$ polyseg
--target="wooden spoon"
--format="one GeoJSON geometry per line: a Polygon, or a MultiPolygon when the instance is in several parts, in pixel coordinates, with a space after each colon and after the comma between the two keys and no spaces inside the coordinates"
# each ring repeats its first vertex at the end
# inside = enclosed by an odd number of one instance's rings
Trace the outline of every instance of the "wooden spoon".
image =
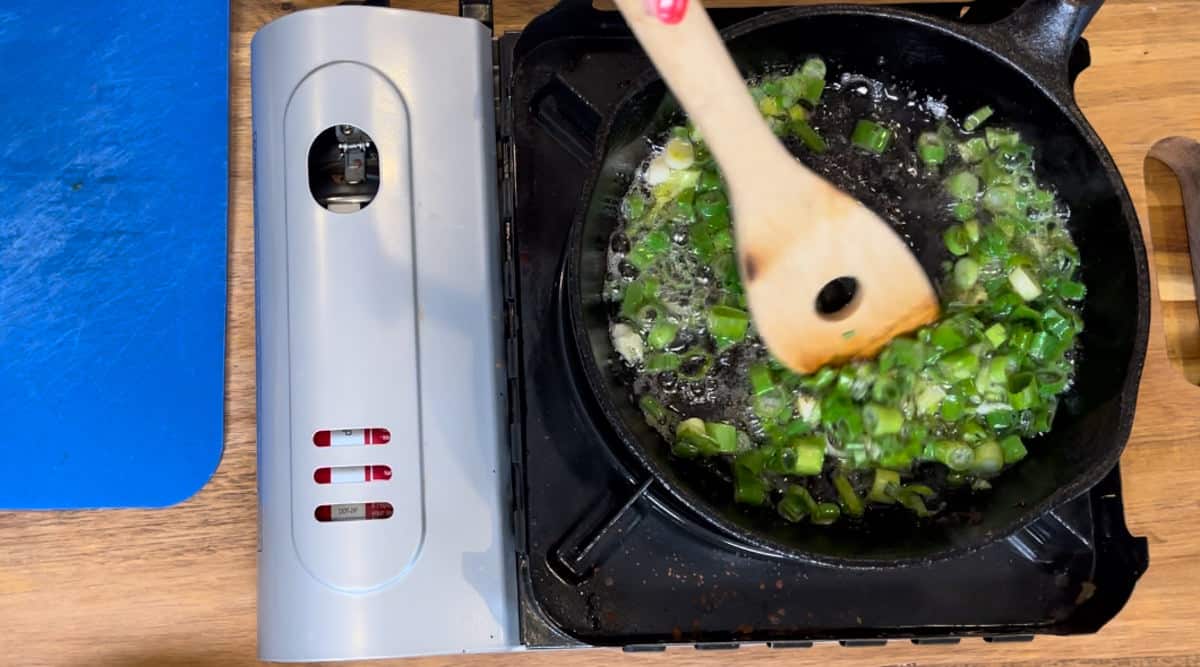
{"type": "Polygon", "coordinates": [[[680,20],[677,9],[670,25],[647,11],[643,0],[616,0],[617,7],[720,164],[732,206],[739,266],[756,328],[773,355],[796,372],[809,373],[824,365],[872,355],[894,337],[937,319],[939,312],[938,298],[924,271],[903,239],[879,216],[796,160],[768,128],[703,6],[693,0],[680,20]],[[852,285],[853,296],[838,309],[817,296],[852,285]]]}

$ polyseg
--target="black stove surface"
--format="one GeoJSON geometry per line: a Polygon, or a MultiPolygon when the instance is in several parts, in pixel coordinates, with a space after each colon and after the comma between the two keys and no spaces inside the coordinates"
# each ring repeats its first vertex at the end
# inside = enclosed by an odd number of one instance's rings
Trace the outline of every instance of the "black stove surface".
{"type": "MultiPolygon", "coordinates": [[[[1067,634],[1095,632],[1121,609],[1148,562],[1146,542],[1126,532],[1117,470],[1087,494],[1051,512],[1016,535],[969,556],[925,565],[869,569],[840,569],[754,551],[723,537],[660,491],[625,452],[589,395],[569,329],[561,274],[569,229],[582,193],[601,116],[624,95],[629,84],[650,66],[616,14],[594,11],[588,2],[568,2],[536,20],[520,35],[506,35],[498,40],[501,87],[502,213],[508,230],[506,292],[508,314],[511,434],[522,641],[529,646],[615,645],[633,649],[656,649],[673,642],[720,648],[743,642],[769,642],[774,647],[804,646],[815,640],[838,640],[848,644],[876,644],[891,639],[950,642],[969,635],[997,641],[1027,639],[1036,633],[1067,634]]],[[[715,10],[715,22],[726,25],[766,10],[715,10]]],[[[959,5],[940,5],[935,10],[957,18],[959,5]]]]}

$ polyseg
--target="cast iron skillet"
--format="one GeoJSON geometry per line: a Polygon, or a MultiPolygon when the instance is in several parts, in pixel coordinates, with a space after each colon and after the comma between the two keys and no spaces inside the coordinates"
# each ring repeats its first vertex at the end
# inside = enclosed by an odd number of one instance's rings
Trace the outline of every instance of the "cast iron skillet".
{"type": "MultiPolygon", "coordinates": [[[[658,137],[680,113],[660,80],[649,74],[606,119],[596,146],[598,153],[572,233],[565,274],[573,328],[588,383],[619,438],[654,475],[663,488],[726,535],[754,547],[786,556],[848,566],[877,566],[943,558],[972,551],[1011,534],[1045,512],[1087,490],[1115,465],[1130,432],[1149,323],[1148,270],[1141,232],[1127,192],[1111,158],[1076,106],[1066,64],[1074,45],[1103,0],[1029,0],[1011,16],[990,25],[959,25],[890,8],[858,6],[791,7],[739,23],[724,33],[733,56],[746,75],[796,63],[812,53],[874,78],[909,82],[919,89],[944,94],[958,117],[985,103],[997,110],[996,122],[1016,126],[1036,147],[1041,177],[1056,185],[1073,212],[1070,227],[1082,253],[1082,278],[1088,288],[1076,386],[1063,400],[1050,433],[1029,444],[1030,456],[1000,478],[992,492],[954,502],[940,520],[919,523],[901,512],[870,512],[862,523],[844,521],[827,528],[787,525],[770,509],[736,505],[722,467],[671,459],[666,442],[647,426],[613,369],[608,307],[601,300],[607,242],[617,220],[617,206],[647,148],[646,137],[658,137]]],[[[917,250],[940,242],[941,229],[912,229],[917,250]]]]}

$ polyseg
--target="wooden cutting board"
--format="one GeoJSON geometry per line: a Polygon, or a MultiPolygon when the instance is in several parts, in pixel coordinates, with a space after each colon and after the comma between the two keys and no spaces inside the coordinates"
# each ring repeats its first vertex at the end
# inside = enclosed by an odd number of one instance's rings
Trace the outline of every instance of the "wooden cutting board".
{"type": "MultiPolygon", "coordinates": [[[[1088,31],[1094,62],[1078,81],[1079,102],[1117,160],[1147,232],[1157,281],[1149,351],[1133,435],[1122,462],[1127,516],[1133,533],[1149,537],[1151,565],[1124,611],[1095,637],[1039,638],[1029,644],[1007,645],[968,641],[949,647],[918,647],[895,642],[884,648],[845,649],[834,645],[785,652],[750,646],[735,653],[673,649],[664,654],[634,656],[608,650],[420,659],[403,665],[606,665],[616,661],[647,665],[726,664],[787,665],[981,665],[1020,664],[1039,667],[1062,664],[1145,665],[1200,664],[1200,457],[1193,451],[1200,440],[1200,393],[1168,359],[1167,331],[1185,334],[1188,344],[1176,346],[1192,365],[1200,363],[1200,329],[1197,325],[1195,297],[1178,232],[1169,231],[1178,208],[1161,189],[1149,198],[1144,184],[1146,151],[1164,135],[1200,136],[1200,19],[1195,0],[1108,0],[1088,31]],[[1148,230],[1151,218],[1166,231],[1153,243],[1148,230]]],[[[213,481],[195,498],[173,510],[42,514],[0,513],[0,652],[6,665],[232,666],[252,663],[255,655],[255,564],[256,538],[252,204],[248,45],[252,33],[267,21],[310,3],[237,0],[232,7],[232,153],[229,322],[226,398],[226,455],[213,481]]],[[[550,0],[499,0],[496,31],[515,30],[550,5],[550,0]]],[[[394,1],[397,6],[454,13],[451,0],[394,1]]]]}

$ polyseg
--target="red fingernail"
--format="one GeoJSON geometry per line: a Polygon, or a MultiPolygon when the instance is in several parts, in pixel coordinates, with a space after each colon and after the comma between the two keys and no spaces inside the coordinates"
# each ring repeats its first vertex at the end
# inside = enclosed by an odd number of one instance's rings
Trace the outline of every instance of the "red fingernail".
{"type": "Polygon", "coordinates": [[[656,14],[660,21],[669,25],[679,23],[684,17],[687,7],[687,0],[656,0],[656,14]]]}

